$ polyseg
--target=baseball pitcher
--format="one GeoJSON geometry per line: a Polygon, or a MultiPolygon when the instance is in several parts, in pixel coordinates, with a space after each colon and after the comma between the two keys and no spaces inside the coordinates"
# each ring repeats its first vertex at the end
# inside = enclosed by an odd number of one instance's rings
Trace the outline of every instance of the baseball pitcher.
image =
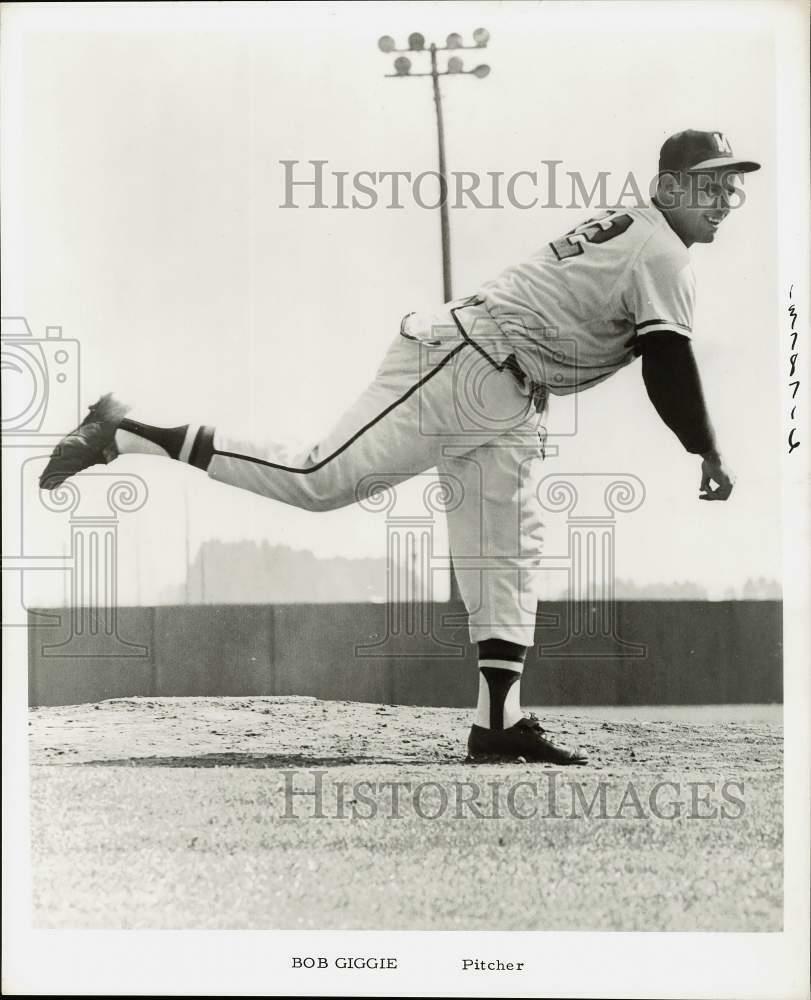
{"type": "Polygon", "coordinates": [[[536,493],[543,456],[544,420],[550,396],[582,392],[640,357],[642,377],[653,406],[687,451],[701,457],[700,500],[717,501],[729,498],[734,483],[714,437],[691,345],[695,288],[688,250],[693,243],[711,243],[738,196],[739,175],[759,169],[759,163],[736,158],[722,133],[690,130],[671,136],[661,148],[656,194],[649,206],[611,211],[552,241],[466,298],[450,302],[431,315],[408,314],[386,353],[373,381],[324,438],[295,454],[276,442],[239,440],[223,429],[197,423],[159,428],[108,393],[92,406],[81,424],[58,444],[41,477],[40,488],[50,491],[84,469],[128,453],[148,454],[186,463],[213,479],[308,511],[332,510],[364,499],[363,486],[376,478],[395,483],[433,468],[456,483],[461,500],[447,511],[450,547],[469,620],[470,640],[479,647],[479,697],[468,741],[469,756],[478,760],[529,760],[573,765],[586,762],[580,751],[557,746],[535,716],[521,711],[520,682],[527,649],[533,644],[537,602],[534,586],[541,555],[541,526],[536,493]]]}

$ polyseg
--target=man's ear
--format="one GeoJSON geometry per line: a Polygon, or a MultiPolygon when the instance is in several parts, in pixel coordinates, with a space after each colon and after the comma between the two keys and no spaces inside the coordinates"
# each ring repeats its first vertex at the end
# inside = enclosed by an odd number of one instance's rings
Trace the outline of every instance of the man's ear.
{"type": "Polygon", "coordinates": [[[657,202],[663,208],[670,209],[678,207],[683,189],[680,174],[673,172],[663,172],[658,176],[657,191],[657,202]]]}

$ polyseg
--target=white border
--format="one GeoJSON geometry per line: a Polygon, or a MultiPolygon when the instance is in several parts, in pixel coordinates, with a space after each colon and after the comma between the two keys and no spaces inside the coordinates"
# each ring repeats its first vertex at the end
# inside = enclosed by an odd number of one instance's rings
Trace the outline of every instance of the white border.
{"type": "MultiPolygon", "coordinates": [[[[691,4],[694,29],[714,28],[720,18],[774,24],[778,70],[779,216],[780,232],[779,301],[775,304],[776,328],[762,334],[781,337],[781,381],[785,383],[787,289],[792,282],[800,317],[800,346],[804,385],[800,401],[802,448],[784,462],[783,507],[785,550],[785,618],[786,828],[785,929],[781,934],[480,932],[137,932],[31,931],[27,899],[27,788],[25,642],[4,633],[7,666],[3,676],[4,710],[4,993],[30,994],[309,995],[643,997],[791,998],[808,996],[809,858],[809,608],[809,413],[811,406],[809,311],[808,63],[807,5],[801,0],[691,4]],[[397,973],[297,973],[288,969],[289,954],[397,954],[401,968],[397,973]],[[511,957],[533,962],[533,976],[457,972],[461,957],[511,957]]],[[[263,18],[263,5],[133,4],[69,4],[5,4],[2,9],[3,172],[4,196],[15,179],[8,149],[14,144],[14,53],[25,31],[125,27],[209,30],[240,28],[263,18]]],[[[561,4],[554,10],[561,23],[587,15],[591,21],[617,24],[629,14],[629,4],[561,4]]],[[[633,5],[635,18],[668,20],[677,6],[683,19],[686,3],[633,5]]],[[[293,18],[300,9],[286,4],[293,18]]]]}

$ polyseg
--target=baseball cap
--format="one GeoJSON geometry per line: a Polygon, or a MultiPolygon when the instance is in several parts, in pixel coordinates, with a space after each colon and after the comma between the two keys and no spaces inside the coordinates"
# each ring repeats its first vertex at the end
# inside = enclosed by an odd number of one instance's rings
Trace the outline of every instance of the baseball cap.
{"type": "Polygon", "coordinates": [[[716,168],[727,168],[742,173],[760,170],[760,164],[754,161],[735,159],[729,143],[723,133],[692,130],[686,130],[670,136],[661,147],[659,162],[659,172],[708,170],[716,168]]]}

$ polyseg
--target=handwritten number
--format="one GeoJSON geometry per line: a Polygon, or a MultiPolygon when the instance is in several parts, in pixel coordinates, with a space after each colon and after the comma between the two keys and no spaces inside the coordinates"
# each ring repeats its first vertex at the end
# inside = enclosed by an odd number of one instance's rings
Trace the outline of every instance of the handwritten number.
{"type": "MultiPolygon", "coordinates": [[[[789,335],[791,342],[789,359],[790,369],[789,374],[790,378],[796,374],[797,361],[799,354],[797,348],[798,332],[795,328],[798,316],[797,309],[793,302],[793,283],[789,289],[789,303],[787,311],[790,318],[790,331],[789,335]]],[[[800,439],[795,440],[796,427],[791,427],[787,442],[789,447],[788,454],[790,454],[800,446],[800,439]]],[[[792,401],[796,398],[801,381],[797,379],[788,383],[792,390],[792,401]]],[[[790,419],[794,421],[797,407],[793,405],[791,409],[790,419]]]]}
{"type": "Polygon", "coordinates": [[[794,450],[800,446],[800,440],[794,441],[794,436],[796,432],[796,428],[793,427],[789,434],[788,440],[789,450],[788,454],[791,454],[794,450]]]}

